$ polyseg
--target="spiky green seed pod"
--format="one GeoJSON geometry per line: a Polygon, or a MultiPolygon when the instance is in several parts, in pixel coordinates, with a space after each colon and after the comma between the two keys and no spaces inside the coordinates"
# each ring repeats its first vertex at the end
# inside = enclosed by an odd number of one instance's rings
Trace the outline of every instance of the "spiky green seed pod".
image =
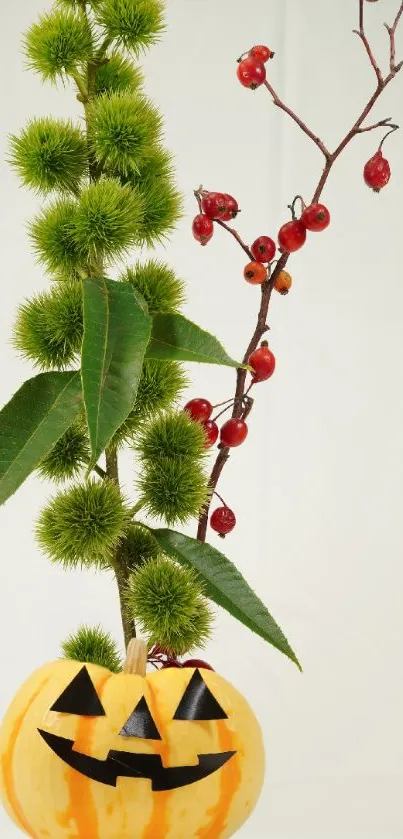
{"type": "Polygon", "coordinates": [[[138,170],[142,160],[146,155],[150,146],[158,140],[161,128],[162,119],[157,109],[147,100],[143,97],[126,92],[103,95],[94,102],[91,115],[93,134],[93,147],[98,160],[103,161],[113,169],[125,174],[133,170],[138,170]]]}
{"type": "Polygon", "coordinates": [[[67,638],[61,645],[63,658],[79,662],[95,664],[106,668],[116,674],[122,670],[122,661],[118,651],[117,646],[112,637],[99,626],[95,627],[90,627],[86,625],[81,625],[78,630],[67,638]]]}
{"type": "MultiPolygon", "coordinates": [[[[82,9],[83,5],[83,0],[55,0],[55,5],[62,7],[68,7],[76,9],[82,9]]],[[[96,9],[104,0],[86,0],[87,5],[94,9],[96,9]]]]}
{"type": "Polygon", "coordinates": [[[119,446],[126,442],[132,442],[143,422],[162,410],[170,407],[178,401],[183,391],[188,384],[188,380],[181,365],[176,362],[166,362],[154,360],[146,360],[143,365],[134,407],[124,422],[115,433],[112,443],[119,446]]]}
{"type": "Polygon", "coordinates": [[[193,517],[198,517],[209,496],[207,477],[201,466],[199,461],[193,462],[189,458],[177,459],[160,457],[156,462],[145,465],[138,481],[138,487],[141,493],[140,500],[151,516],[158,519],[164,519],[170,526],[179,523],[183,524],[193,517]]]}
{"type": "Polygon", "coordinates": [[[180,567],[164,556],[149,561],[132,574],[126,596],[127,609],[137,621],[143,633],[149,636],[149,644],[157,644],[172,655],[182,655],[198,647],[203,647],[212,633],[213,613],[205,597],[198,577],[192,569],[180,567]]]}
{"type": "Polygon", "coordinates": [[[49,13],[43,14],[37,23],[33,24],[25,36],[25,50],[30,66],[46,80],[55,81],[58,76],[62,77],[75,71],[78,65],[82,64],[90,59],[93,53],[93,46],[91,30],[81,9],[77,11],[61,10],[55,9],[49,13]]]}
{"type": "Polygon", "coordinates": [[[120,280],[132,284],[143,296],[147,303],[150,315],[166,313],[174,313],[179,311],[185,300],[184,284],[169,266],[159,260],[150,260],[144,263],[137,262],[134,267],[129,268],[120,276],[120,280]]]}
{"type": "Polygon", "coordinates": [[[42,512],[37,523],[36,534],[39,545],[52,562],[61,564],[66,567],[93,566],[100,568],[110,565],[113,554],[126,532],[130,519],[117,486],[113,482],[106,480],[96,481],[90,480],[58,493],[42,512]]]}
{"type": "Polygon", "coordinates": [[[95,96],[101,96],[104,94],[111,94],[130,91],[133,94],[139,94],[142,88],[144,78],[141,69],[135,66],[128,60],[117,53],[111,56],[106,63],[102,64],[97,70],[95,80],[95,96]]]}
{"type": "Polygon", "coordinates": [[[141,228],[141,237],[142,243],[151,246],[164,240],[175,227],[183,214],[183,200],[175,185],[172,157],[168,152],[159,146],[150,148],[147,156],[141,164],[138,172],[130,172],[125,179],[133,186],[137,186],[143,198],[144,205],[141,228]]]}
{"type": "Polygon", "coordinates": [[[132,524],[128,530],[124,544],[124,554],[126,565],[129,570],[135,570],[139,566],[152,559],[154,559],[160,554],[160,550],[158,544],[149,530],[137,524],[132,524]]]}
{"type": "Polygon", "coordinates": [[[77,210],[77,202],[67,198],[59,198],[43,209],[39,216],[30,224],[30,236],[39,259],[43,262],[47,269],[54,274],[60,273],[68,277],[73,277],[82,262],[75,239],[75,227],[74,223],[77,210]]]}
{"type": "Polygon", "coordinates": [[[81,283],[72,281],[57,284],[48,292],[43,292],[28,300],[19,307],[13,338],[15,346],[22,356],[28,359],[42,369],[63,369],[73,362],[81,348],[83,328],[82,289],[81,283]]]}
{"type": "Polygon", "coordinates": [[[40,475],[45,478],[58,482],[67,480],[77,476],[84,466],[89,463],[91,454],[88,435],[81,421],[77,421],[63,434],[54,447],[41,463],[38,469],[40,475]]]}
{"type": "Polygon", "coordinates": [[[163,3],[159,0],[103,0],[97,15],[98,22],[104,27],[105,33],[110,39],[120,44],[137,55],[143,50],[157,42],[160,34],[164,30],[163,17],[163,3]]]}
{"type": "Polygon", "coordinates": [[[11,163],[18,172],[24,184],[36,190],[40,193],[46,194],[53,190],[67,191],[75,193],[84,174],[87,166],[87,153],[85,139],[81,131],[70,121],[59,120],[48,118],[42,118],[31,121],[19,136],[11,136],[11,163]]]}
{"type": "Polygon", "coordinates": [[[81,193],[74,219],[74,237],[76,245],[83,258],[89,259],[100,256],[111,257],[117,257],[138,241],[138,234],[142,213],[142,200],[137,190],[127,186],[123,186],[116,180],[106,178],[91,184],[81,193]]]}
{"type": "Polygon", "coordinates": [[[206,440],[205,433],[201,424],[193,421],[184,410],[178,413],[168,412],[156,417],[153,421],[147,424],[137,439],[137,453],[146,464],[157,465],[160,458],[172,458],[176,460],[183,460],[196,463],[205,459],[206,453],[205,444],[206,440]]]}

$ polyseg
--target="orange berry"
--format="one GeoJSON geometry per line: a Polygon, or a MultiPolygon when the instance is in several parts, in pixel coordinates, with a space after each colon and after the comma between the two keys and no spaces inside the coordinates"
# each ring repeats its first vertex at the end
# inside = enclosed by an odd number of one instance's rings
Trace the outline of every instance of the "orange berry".
{"type": "Polygon", "coordinates": [[[263,283],[267,278],[267,270],[262,263],[256,262],[251,262],[244,268],[244,276],[245,280],[249,283],[258,285],[263,283]]]}
{"type": "Polygon", "coordinates": [[[292,279],[290,274],[286,270],[280,271],[275,280],[273,287],[280,293],[284,295],[287,294],[292,285],[292,279]]]}

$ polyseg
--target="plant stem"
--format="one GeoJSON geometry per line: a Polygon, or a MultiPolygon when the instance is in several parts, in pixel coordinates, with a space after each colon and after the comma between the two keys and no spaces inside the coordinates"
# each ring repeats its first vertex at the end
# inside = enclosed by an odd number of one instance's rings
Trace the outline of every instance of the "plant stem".
{"type": "MultiPolygon", "coordinates": [[[[78,72],[72,75],[79,91],[79,99],[84,106],[85,116],[88,163],[88,169],[90,181],[96,182],[102,175],[103,166],[97,160],[92,148],[91,127],[91,106],[95,93],[97,68],[103,63],[106,50],[110,41],[106,39],[97,54],[95,61],[87,63],[86,82],[78,72]]],[[[125,542],[123,541],[118,547],[112,562],[118,589],[122,625],[126,649],[131,639],[136,635],[135,623],[128,613],[125,606],[125,593],[129,579],[128,563],[125,552],[125,542]]],[[[115,483],[119,488],[119,475],[118,456],[116,447],[110,446],[105,450],[106,464],[106,471],[96,465],[94,469],[103,479],[107,478],[115,483]]],[[[101,276],[104,270],[102,254],[96,254],[89,266],[89,274],[101,276]]],[[[86,3],[82,2],[83,13],[87,16],[86,3]]]]}
{"type": "MultiPolygon", "coordinates": [[[[384,120],[364,129],[363,124],[382,93],[403,66],[403,61],[396,65],[395,34],[403,13],[403,0],[402,1],[392,26],[386,25],[390,41],[390,71],[386,78],[382,76],[375,59],[364,29],[364,0],[359,0],[359,28],[358,33],[363,41],[371,64],[377,76],[377,86],[363,110],[350,130],[332,153],[317,136],[279,97],[271,84],[265,82],[266,87],[271,95],[275,104],[288,115],[315,144],[325,157],[325,165],[313,195],[312,203],[316,203],[321,196],[335,162],[353,138],[361,133],[389,124],[390,120],[384,120]]],[[[247,363],[249,356],[257,347],[263,336],[268,329],[267,320],[271,297],[276,278],[287,264],[290,254],[286,253],[280,257],[270,278],[262,284],[260,307],[255,328],[244,355],[242,363],[247,363]]],[[[199,519],[197,537],[201,541],[205,541],[207,532],[209,510],[211,498],[230,455],[230,448],[220,448],[209,479],[209,486],[212,491],[209,502],[205,506],[199,519]]],[[[244,405],[245,387],[247,371],[238,368],[232,416],[236,418],[244,418],[250,413],[251,405],[244,405]]],[[[231,234],[235,236],[244,251],[245,245],[237,232],[227,228],[231,234]]],[[[220,222],[223,227],[228,226],[220,222]]]]}

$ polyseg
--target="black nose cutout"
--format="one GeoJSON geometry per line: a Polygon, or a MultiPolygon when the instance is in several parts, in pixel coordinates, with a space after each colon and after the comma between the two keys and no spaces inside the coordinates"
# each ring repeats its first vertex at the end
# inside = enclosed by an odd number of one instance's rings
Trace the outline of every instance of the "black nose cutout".
{"type": "Polygon", "coordinates": [[[68,714],[83,716],[105,716],[105,711],[101,703],[86,667],[85,665],[78,673],[56,701],[50,710],[68,714]]]}
{"type": "Polygon", "coordinates": [[[208,688],[203,679],[199,670],[196,670],[191,679],[174,716],[174,720],[203,721],[207,721],[223,719],[228,719],[228,717],[208,688]]]}
{"type": "Polygon", "coordinates": [[[145,697],[142,698],[121,730],[119,735],[126,737],[136,737],[144,739],[158,740],[162,739],[156,727],[148,707],[145,697]]]}

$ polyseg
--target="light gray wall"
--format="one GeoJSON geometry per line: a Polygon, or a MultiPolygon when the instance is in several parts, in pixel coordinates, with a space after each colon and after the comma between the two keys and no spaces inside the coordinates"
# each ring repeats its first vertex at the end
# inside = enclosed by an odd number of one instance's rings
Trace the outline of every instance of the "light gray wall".
{"type": "MultiPolygon", "coordinates": [[[[310,237],[307,247],[290,262],[295,287],[288,298],[273,298],[270,338],[278,368],[271,382],[256,389],[257,405],[250,422],[250,438],[228,464],[220,489],[238,515],[238,529],[225,543],[226,552],[240,567],[286,631],[304,665],[304,674],[226,615],[219,613],[217,632],[205,656],[246,694],[263,724],[268,759],[266,788],[255,814],[239,835],[246,839],[392,839],[403,836],[402,621],[402,337],[401,204],[403,172],[402,136],[394,135],[387,150],[393,166],[393,179],[384,194],[376,196],[363,186],[362,166],[375,150],[376,136],[368,134],[353,143],[337,166],[325,194],[334,220],[327,234],[310,237]]],[[[268,42],[278,53],[268,72],[279,90],[329,144],[335,144],[357,115],[374,82],[362,47],[350,32],[356,24],[356,1],[290,0],[168,0],[168,36],[147,58],[148,89],[165,113],[167,141],[176,154],[180,185],[186,196],[186,217],[163,254],[188,282],[188,315],[218,334],[232,355],[240,355],[249,338],[259,293],[242,282],[243,255],[220,230],[203,251],[191,240],[192,188],[199,185],[235,193],[243,209],[238,225],[246,239],[274,231],[286,217],[286,206],[297,191],[310,196],[323,164],[318,151],[272,106],[263,89],[253,94],[240,88],[234,76],[236,56],[254,42],[268,42]]],[[[32,477],[1,512],[2,560],[0,567],[1,711],[30,670],[58,654],[59,642],[82,621],[99,622],[119,637],[118,603],[110,580],[104,576],[65,573],[47,563],[33,543],[32,525],[51,488],[32,477]]],[[[21,298],[47,286],[40,267],[35,267],[24,226],[39,204],[34,196],[22,190],[4,162],[7,132],[18,131],[30,115],[79,113],[70,91],[42,87],[38,78],[24,71],[19,49],[20,34],[47,4],[44,0],[21,0],[1,7],[1,228],[2,285],[0,394],[4,402],[30,372],[10,348],[11,320],[21,298]]],[[[218,402],[231,395],[233,380],[230,371],[194,367],[192,393],[218,402]]],[[[381,22],[393,17],[398,0],[383,0],[368,7],[378,56],[386,55],[387,38],[381,22]]],[[[402,78],[389,90],[376,111],[376,120],[391,115],[402,122],[402,78]]],[[[15,839],[18,831],[0,814],[1,837],[15,839]]],[[[129,457],[123,469],[128,490],[133,479],[129,457]]]]}

